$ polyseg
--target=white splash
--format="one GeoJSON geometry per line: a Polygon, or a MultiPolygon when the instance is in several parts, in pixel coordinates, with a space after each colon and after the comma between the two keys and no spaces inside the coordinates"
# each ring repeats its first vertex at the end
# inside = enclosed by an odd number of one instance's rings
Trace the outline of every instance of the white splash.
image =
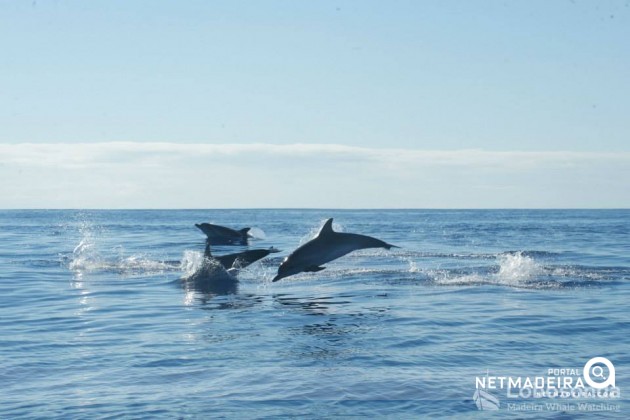
{"type": "Polygon", "coordinates": [[[207,281],[211,278],[213,282],[228,281],[234,281],[238,270],[232,269],[226,270],[219,261],[211,258],[206,258],[201,252],[193,251],[185,251],[180,266],[182,273],[181,281],[194,283],[200,281],[207,281]]]}
{"type": "Polygon", "coordinates": [[[521,252],[498,255],[498,260],[500,267],[499,272],[494,276],[498,283],[515,284],[526,282],[534,277],[543,273],[543,267],[532,258],[523,254],[521,252]]]}
{"type": "Polygon", "coordinates": [[[95,265],[95,261],[100,260],[96,249],[95,240],[94,226],[86,221],[82,221],[79,226],[79,232],[81,235],[80,243],[74,248],[69,266],[70,269],[80,276],[82,272],[88,270],[95,265]]]}
{"type": "Polygon", "coordinates": [[[73,271],[77,278],[83,277],[85,273],[102,271],[109,272],[114,272],[126,275],[141,274],[141,275],[152,274],[157,274],[178,269],[177,264],[167,262],[153,259],[146,255],[140,254],[126,256],[124,248],[120,245],[115,247],[111,250],[118,256],[114,257],[107,257],[102,254],[98,242],[98,237],[96,233],[100,229],[89,222],[84,221],[79,226],[79,230],[81,237],[78,245],[76,245],[68,263],[68,268],[73,271]]]}
{"type": "Polygon", "coordinates": [[[182,259],[180,263],[180,269],[182,273],[182,278],[189,278],[201,268],[203,264],[204,260],[204,256],[202,252],[186,250],[183,255],[182,259]]]}
{"type": "MultiPolygon", "coordinates": [[[[537,276],[546,274],[545,268],[531,257],[523,254],[522,252],[497,254],[498,271],[487,273],[473,273],[461,275],[455,275],[451,272],[443,270],[432,271],[428,273],[430,277],[434,279],[435,283],[443,285],[471,285],[488,284],[505,285],[515,287],[531,287],[537,276]]],[[[410,272],[417,272],[418,270],[414,263],[410,268],[410,272]]]]}
{"type": "Polygon", "coordinates": [[[250,235],[252,239],[257,239],[262,240],[266,239],[266,235],[264,231],[261,229],[257,227],[253,227],[248,231],[248,235],[250,235]]]}

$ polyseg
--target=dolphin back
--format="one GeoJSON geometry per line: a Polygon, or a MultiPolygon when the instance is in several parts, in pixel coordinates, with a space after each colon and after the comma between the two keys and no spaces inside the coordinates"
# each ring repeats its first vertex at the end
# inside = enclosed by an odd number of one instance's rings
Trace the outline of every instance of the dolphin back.
{"type": "Polygon", "coordinates": [[[236,230],[223,226],[206,223],[195,224],[196,227],[206,234],[207,238],[212,244],[219,245],[242,244],[246,244],[249,236],[249,230],[252,229],[248,227],[240,230],[236,230]]]}
{"type": "Polygon", "coordinates": [[[334,231],[332,226],[333,222],[333,218],[329,218],[324,224],[316,238],[333,243],[341,240],[352,244],[357,247],[354,249],[377,248],[381,247],[389,250],[393,247],[398,248],[397,246],[389,244],[381,240],[365,235],[349,233],[337,232],[334,231]]]}
{"type": "Polygon", "coordinates": [[[326,268],[323,265],[356,250],[371,248],[381,248],[390,249],[395,246],[376,238],[365,235],[351,233],[335,232],[332,225],[334,220],[331,218],[325,221],[317,236],[299,247],[288,256],[283,261],[278,269],[278,273],[272,280],[272,282],[303,272],[317,272],[326,268]]]}
{"type": "Polygon", "coordinates": [[[223,267],[227,269],[234,268],[243,268],[267,256],[271,253],[279,252],[280,251],[272,247],[268,249],[259,249],[249,250],[237,253],[212,257],[219,261],[223,267]]]}
{"type": "Polygon", "coordinates": [[[379,239],[370,236],[358,234],[348,233],[337,233],[337,235],[345,241],[352,242],[356,249],[377,248],[384,248],[388,250],[392,248],[398,248],[397,246],[387,243],[379,239]]]}

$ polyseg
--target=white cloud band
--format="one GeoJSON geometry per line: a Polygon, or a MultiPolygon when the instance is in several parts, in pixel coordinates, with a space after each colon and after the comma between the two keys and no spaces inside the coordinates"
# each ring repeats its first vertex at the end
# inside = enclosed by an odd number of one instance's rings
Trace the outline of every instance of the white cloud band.
{"type": "Polygon", "coordinates": [[[547,152],[463,150],[439,151],[408,149],[368,148],[331,144],[291,144],[287,145],[265,144],[143,143],[137,142],[112,142],[108,143],[34,143],[0,144],[0,163],[36,166],[63,166],[68,167],[98,165],[120,165],[124,163],[149,164],[162,164],[176,160],[199,159],[225,160],[250,156],[316,160],[321,159],[333,159],[338,160],[417,164],[468,166],[502,166],[507,167],[558,164],[562,165],[589,162],[611,162],[626,163],[630,162],[630,152],[573,152],[559,151],[547,152]]]}
{"type": "Polygon", "coordinates": [[[108,143],[0,144],[0,165],[2,208],[33,207],[168,208],[199,207],[628,207],[630,203],[630,152],[561,152],[488,151],[478,150],[432,151],[412,149],[378,149],[329,144],[201,144],[112,142],[108,143]]]}

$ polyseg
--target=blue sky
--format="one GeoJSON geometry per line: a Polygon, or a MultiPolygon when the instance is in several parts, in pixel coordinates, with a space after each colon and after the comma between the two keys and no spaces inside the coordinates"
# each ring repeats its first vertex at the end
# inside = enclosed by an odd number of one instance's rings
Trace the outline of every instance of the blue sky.
{"type": "Polygon", "coordinates": [[[48,1],[0,2],[0,147],[1,207],[533,207],[630,207],[630,1],[621,1],[201,1],[48,1]],[[178,156],[167,163],[163,149],[178,156]]]}

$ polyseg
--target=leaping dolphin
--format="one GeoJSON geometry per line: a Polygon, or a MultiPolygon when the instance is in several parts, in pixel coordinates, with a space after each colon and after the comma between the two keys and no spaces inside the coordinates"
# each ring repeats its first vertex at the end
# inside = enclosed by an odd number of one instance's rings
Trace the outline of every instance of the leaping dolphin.
{"type": "Polygon", "coordinates": [[[218,256],[213,256],[210,249],[210,244],[206,243],[204,255],[205,258],[217,260],[226,270],[243,268],[267,256],[271,253],[281,252],[279,250],[273,247],[266,249],[259,249],[249,250],[242,252],[218,256]]]}
{"type": "Polygon", "coordinates": [[[368,248],[384,248],[389,249],[396,246],[387,243],[378,239],[368,236],[358,234],[337,232],[333,231],[332,225],[333,219],[329,218],[325,223],[316,237],[298,248],[287,257],[283,261],[278,270],[278,274],[274,277],[273,283],[281,279],[302,272],[317,272],[326,268],[321,265],[345,255],[356,250],[368,248]]]}
{"type": "Polygon", "coordinates": [[[222,226],[207,223],[195,224],[195,226],[207,235],[207,242],[213,245],[226,245],[239,244],[246,245],[249,237],[252,237],[249,233],[251,228],[247,227],[240,230],[236,230],[222,226]]]}

